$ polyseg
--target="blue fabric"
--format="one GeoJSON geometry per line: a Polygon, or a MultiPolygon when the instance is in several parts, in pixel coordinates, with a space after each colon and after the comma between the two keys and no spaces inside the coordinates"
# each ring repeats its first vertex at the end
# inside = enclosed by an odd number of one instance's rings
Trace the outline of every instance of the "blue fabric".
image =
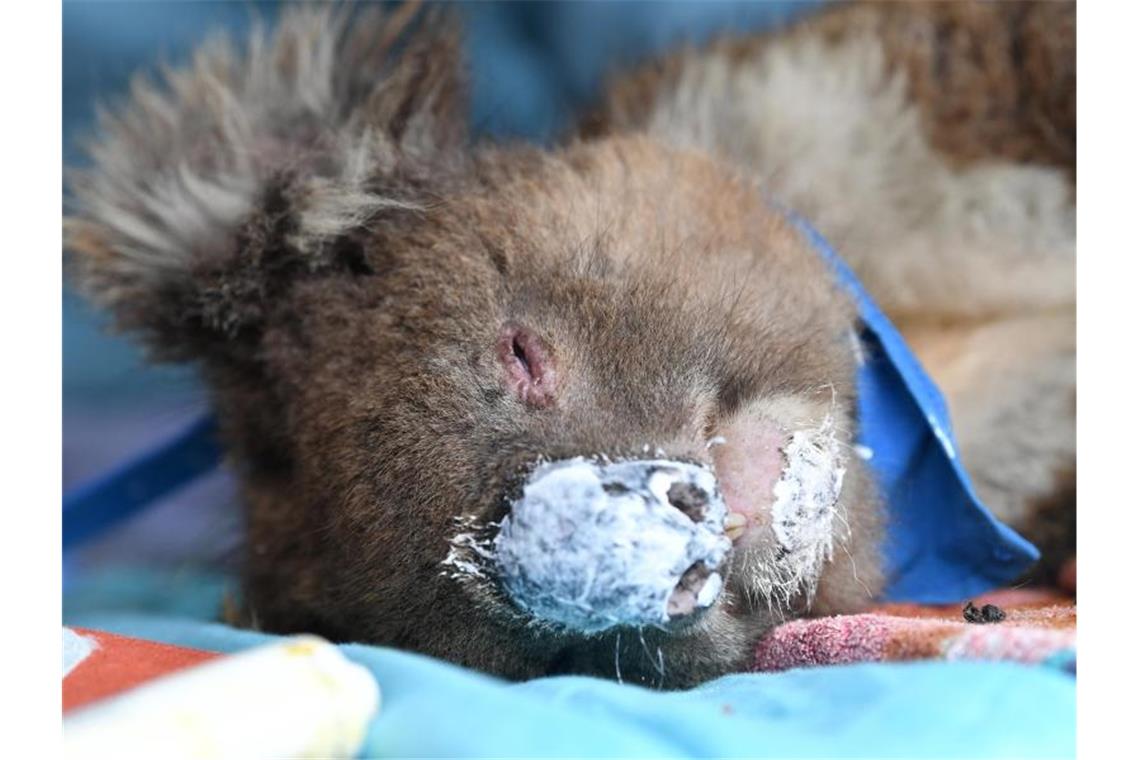
{"type": "MultiPolygon", "coordinates": [[[[1073,757],[1075,753],[1075,679],[1055,667],[1031,667],[1008,663],[939,662],[822,667],[775,674],[741,674],[724,677],[688,691],[660,692],[586,677],[555,677],[513,684],[423,656],[381,647],[347,645],[340,647],[348,657],[368,668],[382,688],[382,708],[369,730],[362,757],[609,756],[707,757],[1073,757]]],[[[168,574],[124,569],[78,580],[64,599],[64,623],[227,654],[272,641],[277,637],[204,621],[215,618],[231,581],[227,577],[184,570],[168,574]]]]}
{"type": "Polygon", "coordinates": [[[976,496],[960,460],[945,401],[899,333],[825,239],[801,216],[785,210],[799,230],[831,265],[840,283],[856,302],[864,328],[861,338],[866,359],[858,374],[860,442],[872,452],[871,464],[889,509],[887,553],[887,600],[929,603],[954,603],[1014,581],[1039,559],[1037,548],[995,518],[976,496]]]}
{"type": "MultiPolygon", "coordinates": [[[[1071,757],[1075,755],[1075,679],[1055,669],[1003,663],[953,663],[871,664],[804,669],[775,674],[742,674],[723,677],[690,691],[660,692],[587,677],[554,677],[512,684],[422,656],[380,647],[345,645],[340,648],[349,658],[367,667],[382,688],[382,707],[368,734],[362,757],[601,757],[960,757],[1071,757]]],[[[211,651],[234,652],[276,639],[272,636],[162,615],[66,613],[66,623],[211,651]]]]}
{"type": "Polygon", "coordinates": [[[94,480],[68,492],[63,499],[63,546],[65,550],[98,536],[199,477],[209,473],[221,464],[222,455],[216,440],[216,424],[211,416],[206,415],[195,420],[183,430],[153,449],[94,480]]]}

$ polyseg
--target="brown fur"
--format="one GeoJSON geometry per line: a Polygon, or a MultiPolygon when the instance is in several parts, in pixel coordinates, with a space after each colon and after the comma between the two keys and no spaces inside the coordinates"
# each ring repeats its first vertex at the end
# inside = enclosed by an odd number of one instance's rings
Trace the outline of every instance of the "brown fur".
{"type": "Polygon", "coordinates": [[[1045,536],[1045,566],[1054,567],[1075,549],[1075,308],[1073,238],[1076,123],[1075,6],[1060,2],[863,2],[838,5],[770,36],[719,39],[703,50],[683,50],[621,77],[608,89],[604,105],[584,123],[588,135],[640,130],[718,154],[748,168],[774,195],[789,198],[832,238],[903,331],[948,398],[967,465],[982,496],[998,514],[1032,538],[1045,536]],[[911,113],[897,112],[898,124],[873,121],[852,110],[851,141],[838,150],[822,141],[801,146],[773,142],[786,153],[768,153],[748,136],[786,127],[790,136],[813,129],[828,133],[827,115],[811,123],[782,114],[734,107],[745,87],[754,93],[779,85],[779,75],[812,69],[835,73],[817,80],[835,88],[814,97],[846,96],[891,103],[898,86],[904,107],[919,118],[921,146],[897,148],[888,142],[911,113]],[[841,193],[824,194],[821,185],[838,184],[874,199],[880,181],[882,201],[850,202],[852,214],[835,213],[841,193]],[[974,235],[961,238],[953,230],[974,225],[987,204],[1013,204],[974,235]],[[879,138],[886,146],[879,161],[861,164],[853,158],[879,138]],[[939,208],[954,208],[956,193],[980,208],[971,215],[939,208]],[[685,129],[685,113],[696,124],[704,113],[721,128],[685,129]],[[1042,217],[1056,229],[1035,241],[1042,217]]]}
{"type": "Polygon", "coordinates": [[[709,460],[706,442],[726,421],[778,399],[836,413],[847,443],[854,433],[853,309],[838,293],[824,264],[756,191],[753,173],[732,171],[716,160],[717,146],[670,145],[667,136],[609,134],[551,151],[470,146],[466,141],[453,35],[430,16],[419,21],[325,10],[288,12],[273,41],[258,37],[243,57],[224,47],[206,48],[191,71],[171,74],[165,86],[137,85],[132,101],[104,123],[92,170],[75,178],[77,205],[66,224],[78,282],[160,357],[196,361],[207,379],[248,508],[248,552],[243,600],[247,622],[274,631],[311,630],[331,637],[407,647],[516,679],[552,672],[594,673],[665,686],[685,686],[746,665],[755,637],[786,615],[856,610],[880,588],[878,500],[862,462],[851,459],[841,502],[847,523],[815,594],[784,600],[767,597],[754,568],[772,559],[766,548],[736,553],[722,600],[700,619],[677,629],[588,638],[531,624],[493,586],[458,581],[441,571],[457,518],[495,520],[534,460],[582,455],[637,456],[647,444],[671,456],[709,460]],[[557,393],[540,405],[527,404],[509,390],[495,349],[505,325],[522,325],[541,338],[557,369],[557,393]]]}
{"type": "Polygon", "coordinates": [[[795,38],[814,38],[831,47],[856,36],[871,35],[882,43],[887,59],[907,76],[908,96],[921,110],[923,125],[934,147],[958,166],[993,159],[1054,165],[1074,172],[1076,156],[1076,116],[1075,3],[1036,0],[983,3],[956,0],[937,2],[876,2],[842,3],[794,24],[781,34],[719,39],[703,51],[683,50],[654,61],[614,82],[607,92],[605,106],[584,122],[588,134],[600,134],[617,127],[645,122],[659,93],[676,85],[689,57],[715,51],[739,66],[747,66],[767,47],[795,38]]]}

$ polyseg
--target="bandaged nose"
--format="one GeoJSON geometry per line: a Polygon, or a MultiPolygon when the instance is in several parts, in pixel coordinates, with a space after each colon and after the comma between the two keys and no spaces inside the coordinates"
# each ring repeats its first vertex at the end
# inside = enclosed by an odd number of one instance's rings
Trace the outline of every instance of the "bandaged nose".
{"type": "Polygon", "coordinates": [[[494,542],[494,556],[504,588],[519,607],[538,618],[581,632],[595,632],[616,626],[661,625],[689,616],[712,605],[722,591],[722,569],[732,544],[724,533],[726,508],[713,472],[707,466],[669,460],[637,460],[607,463],[577,457],[540,466],[527,479],[520,498],[513,503],[494,542]]]}

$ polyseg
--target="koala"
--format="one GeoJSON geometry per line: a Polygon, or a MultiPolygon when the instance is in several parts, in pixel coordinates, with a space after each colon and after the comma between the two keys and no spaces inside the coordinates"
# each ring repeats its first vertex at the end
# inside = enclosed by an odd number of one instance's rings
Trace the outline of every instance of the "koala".
{"type": "MultiPolygon", "coordinates": [[[[483,144],[468,138],[458,25],[436,9],[289,8],[271,36],[258,29],[241,50],[220,39],[203,45],[189,66],[135,82],[128,100],[103,116],[88,168],[73,172],[65,238],[73,281],[159,361],[193,362],[205,380],[246,511],[241,623],[273,632],[300,632],[411,649],[511,679],[576,672],[677,689],[748,666],[756,638],[787,617],[857,611],[881,591],[884,512],[867,464],[849,453],[856,437],[856,313],[826,264],[771,199],[776,197],[816,221],[901,326],[948,395],[967,465],[990,506],[1024,531],[1073,514],[1073,13],[1067,6],[844,5],[772,35],[715,41],[618,76],[582,127],[555,148],[483,144]],[[695,521],[723,500],[714,538],[730,548],[714,562],[719,585],[687,572],[669,599],[669,618],[654,625],[575,627],[566,599],[530,608],[510,593],[486,542],[521,510],[553,463],[581,463],[655,476],[667,461],[700,473],[694,484],[659,495],[695,521]],[[820,506],[808,540],[787,535],[786,500],[820,506]],[[810,463],[789,481],[795,457],[810,463]]],[[[555,553],[569,518],[550,522],[555,553]]],[[[629,487],[607,481],[604,499],[629,487]]]]}

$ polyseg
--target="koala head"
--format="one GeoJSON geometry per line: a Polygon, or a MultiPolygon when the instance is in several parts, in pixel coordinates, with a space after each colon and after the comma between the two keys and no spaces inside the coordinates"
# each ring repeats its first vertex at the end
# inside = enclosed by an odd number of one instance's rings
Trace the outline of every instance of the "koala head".
{"type": "Polygon", "coordinates": [[[853,608],[878,587],[878,504],[860,460],[845,455],[854,434],[854,313],[821,261],[751,182],[711,159],[633,135],[604,135],[549,150],[471,144],[453,24],[438,15],[306,9],[286,12],[272,38],[256,32],[242,53],[222,41],[205,45],[186,69],[168,72],[160,85],[138,80],[128,102],[103,119],[88,168],[72,175],[73,207],[64,223],[75,281],[160,360],[195,362],[207,383],[247,508],[244,602],[248,620],[270,631],[313,631],[333,638],[410,648],[512,678],[559,672],[591,673],[677,687],[746,665],[754,637],[785,615],[853,608]],[[503,522],[537,463],[600,457],[613,462],[644,460],[646,455],[711,468],[730,513],[724,589],[713,605],[672,625],[585,632],[544,620],[513,601],[476,545],[503,522]],[[832,501],[810,515],[812,470],[795,469],[809,459],[824,470],[832,501]]]}

